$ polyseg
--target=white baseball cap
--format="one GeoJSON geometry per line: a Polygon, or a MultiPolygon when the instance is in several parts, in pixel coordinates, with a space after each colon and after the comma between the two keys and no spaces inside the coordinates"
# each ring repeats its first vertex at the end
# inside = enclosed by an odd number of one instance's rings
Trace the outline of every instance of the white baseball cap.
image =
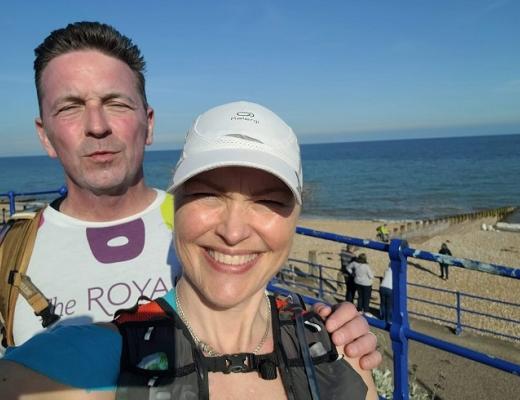
{"type": "Polygon", "coordinates": [[[173,192],[182,184],[192,177],[205,171],[221,167],[234,166],[250,167],[266,171],[281,179],[292,191],[298,204],[302,204],[302,173],[299,144],[293,130],[279,117],[268,109],[258,104],[243,101],[226,104],[213,108],[198,116],[186,135],[182,154],[173,173],[172,181],[168,191],[173,192]]]}

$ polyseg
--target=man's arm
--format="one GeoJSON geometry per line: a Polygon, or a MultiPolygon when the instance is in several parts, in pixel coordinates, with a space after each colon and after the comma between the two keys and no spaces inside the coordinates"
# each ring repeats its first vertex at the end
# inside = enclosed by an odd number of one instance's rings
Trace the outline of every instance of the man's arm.
{"type": "Polygon", "coordinates": [[[113,399],[119,371],[121,348],[121,336],[109,323],[103,325],[59,326],[52,330],[45,331],[35,336],[20,346],[8,348],[4,357],[0,362],[0,399],[70,399],[97,399],[102,400],[113,399]]]}
{"type": "Polygon", "coordinates": [[[313,308],[321,317],[325,319],[325,325],[327,329],[332,335],[332,339],[335,345],[339,347],[344,346],[344,351],[347,356],[353,358],[360,358],[359,363],[362,369],[369,370],[378,367],[382,360],[382,356],[376,349],[377,343],[377,339],[375,335],[369,331],[369,326],[366,320],[357,310],[353,304],[346,302],[338,303],[333,312],[332,308],[322,303],[316,303],[313,308]]]}
{"type": "Polygon", "coordinates": [[[31,400],[110,400],[115,399],[115,392],[111,391],[101,391],[89,392],[61,384],[43,375],[12,361],[0,360],[0,390],[2,400],[13,400],[18,399],[31,400]]]}

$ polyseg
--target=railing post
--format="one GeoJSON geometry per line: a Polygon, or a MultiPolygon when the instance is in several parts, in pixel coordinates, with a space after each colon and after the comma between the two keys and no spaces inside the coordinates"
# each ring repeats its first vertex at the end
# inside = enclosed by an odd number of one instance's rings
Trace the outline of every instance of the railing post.
{"type": "Polygon", "coordinates": [[[58,191],[60,196],[61,197],[62,197],[66,195],[68,191],[67,187],[68,186],[64,185],[63,186],[62,185],[58,191]]]}
{"type": "Polygon", "coordinates": [[[456,331],[456,335],[460,335],[462,333],[461,316],[461,295],[459,291],[457,291],[456,294],[456,306],[457,318],[456,331]]]}
{"type": "Polygon", "coordinates": [[[9,208],[10,216],[14,214],[16,212],[15,199],[15,192],[11,191],[8,192],[9,202],[9,208]]]}
{"type": "Polygon", "coordinates": [[[405,240],[397,239],[392,239],[389,248],[389,254],[392,272],[393,290],[393,301],[392,324],[390,330],[390,335],[392,342],[394,374],[394,391],[393,398],[397,400],[408,400],[409,396],[408,375],[408,339],[406,335],[409,328],[407,305],[407,260],[403,250],[409,246],[405,240]]]}
{"type": "Polygon", "coordinates": [[[323,278],[322,269],[322,265],[318,265],[319,271],[319,298],[322,299],[323,299],[324,290],[323,287],[323,278]]]}

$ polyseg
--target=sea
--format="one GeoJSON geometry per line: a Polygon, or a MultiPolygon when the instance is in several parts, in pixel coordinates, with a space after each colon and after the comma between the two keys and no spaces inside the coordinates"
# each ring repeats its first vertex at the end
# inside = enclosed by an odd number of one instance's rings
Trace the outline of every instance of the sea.
{"type": "MultiPolygon", "coordinates": [[[[509,135],[397,140],[312,144],[301,145],[304,181],[304,196],[303,215],[310,218],[361,219],[396,221],[433,218],[507,206],[520,206],[520,134],[509,135]]],[[[0,196],[10,191],[21,192],[34,192],[58,189],[64,182],[63,173],[59,162],[44,156],[0,158],[0,196]]],[[[180,150],[146,151],[145,156],[145,175],[147,183],[157,188],[166,188],[173,168],[179,158],[180,150]]],[[[520,211],[509,217],[509,222],[520,223],[520,211]]]]}

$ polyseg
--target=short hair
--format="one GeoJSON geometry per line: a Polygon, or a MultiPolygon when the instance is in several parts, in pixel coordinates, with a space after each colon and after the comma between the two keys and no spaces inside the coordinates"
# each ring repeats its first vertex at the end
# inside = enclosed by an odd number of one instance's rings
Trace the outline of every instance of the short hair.
{"type": "Polygon", "coordinates": [[[137,87],[145,108],[147,104],[144,73],[145,69],[145,61],[137,45],[133,43],[131,39],[123,35],[112,26],[98,22],[81,21],[69,24],[64,28],[52,31],[34,51],[36,57],[34,62],[35,80],[39,107],[41,112],[41,101],[42,97],[41,76],[44,69],[54,58],[67,53],[80,50],[96,50],[106,55],[116,58],[128,65],[136,77],[137,87]]]}

